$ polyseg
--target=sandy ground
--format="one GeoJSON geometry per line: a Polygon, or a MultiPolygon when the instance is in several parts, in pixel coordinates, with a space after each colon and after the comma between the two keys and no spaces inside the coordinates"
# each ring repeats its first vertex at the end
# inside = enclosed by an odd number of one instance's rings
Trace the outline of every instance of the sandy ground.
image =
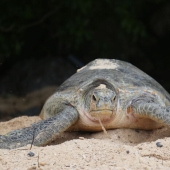
{"type": "MultiPolygon", "coordinates": [[[[92,169],[99,170],[110,170],[126,170],[153,169],[170,170],[170,138],[167,136],[170,136],[170,130],[166,128],[151,131],[147,131],[127,129],[119,129],[107,131],[110,137],[109,139],[103,132],[97,133],[71,132],[66,132],[60,135],[57,140],[48,146],[42,147],[37,147],[33,146],[31,150],[35,155],[31,157],[27,155],[30,151],[30,145],[21,148],[10,150],[0,150],[0,170],[43,170],[80,169],[84,169],[88,170],[92,169]],[[156,142],[160,142],[163,146],[161,147],[157,147],[156,142]]],[[[4,134],[14,129],[28,126],[33,123],[39,120],[39,117],[31,117],[23,116],[11,120],[7,122],[0,122],[0,134],[4,134]]]]}
{"type": "MultiPolygon", "coordinates": [[[[19,97],[15,95],[10,95],[5,97],[0,96],[0,121],[9,120],[12,118],[14,118],[13,116],[23,115],[24,113],[25,112],[32,108],[37,108],[41,109],[48,97],[50,96],[56,91],[57,87],[58,86],[49,86],[42,88],[27,94],[25,96],[21,96],[19,97]]],[[[35,114],[37,115],[40,113],[38,112],[35,114]]],[[[29,112],[32,113],[32,110],[29,112]]],[[[27,114],[25,115],[28,115],[28,111],[27,114]]],[[[32,116],[31,114],[30,116],[32,116]]]]}

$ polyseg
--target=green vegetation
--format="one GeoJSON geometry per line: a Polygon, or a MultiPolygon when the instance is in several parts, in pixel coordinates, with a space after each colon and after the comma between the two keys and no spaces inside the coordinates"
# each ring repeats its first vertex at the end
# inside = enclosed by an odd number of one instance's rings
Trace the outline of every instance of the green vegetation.
{"type": "Polygon", "coordinates": [[[71,53],[82,56],[106,57],[117,55],[121,58],[123,58],[125,52],[127,57],[133,55],[135,50],[142,47],[146,48],[151,47],[158,43],[160,38],[164,39],[167,30],[168,16],[166,13],[170,6],[170,4],[168,0],[117,0],[103,0],[99,1],[85,0],[64,0],[60,1],[52,0],[44,1],[46,0],[38,1],[32,0],[28,1],[24,0],[23,1],[1,0],[0,3],[0,63],[10,57],[40,57],[50,55],[67,55],[71,53]]]}

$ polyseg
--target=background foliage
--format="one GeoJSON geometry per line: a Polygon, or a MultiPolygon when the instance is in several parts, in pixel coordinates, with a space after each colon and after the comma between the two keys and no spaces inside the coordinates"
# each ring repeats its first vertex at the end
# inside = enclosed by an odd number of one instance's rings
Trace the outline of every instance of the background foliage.
{"type": "MultiPolygon", "coordinates": [[[[63,1],[49,0],[38,1],[30,0],[31,1],[22,0],[24,1],[0,0],[0,62],[4,61],[7,57],[31,57],[29,56],[39,57],[43,55],[67,55],[71,53],[79,55],[90,56],[96,55],[99,57],[111,56],[116,55],[119,59],[126,52],[132,53],[129,49],[133,50],[133,48],[141,47],[141,46],[145,48],[155,46],[160,39],[166,38],[170,26],[169,21],[169,10],[170,4],[168,0],[120,0],[103,0],[99,1],[85,0],[61,0],[63,1]]],[[[129,56],[128,54],[125,58],[129,56]]]]}
{"type": "Polygon", "coordinates": [[[10,66],[19,61],[32,58],[38,60],[48,56],[52,56],[66,58],[70,54],[74,55],[83,62],[86,63],[95,58],[114,58],[128,61],[145,71],[161,82],[164,76],[164,86],[170,89],[170,82],[166,81],[166,72],[169,72],[170,52],[169,44],[170,34],[170,4],[169,0],[113,0],[102,0],[98,1],[86,0],[64,0],[60,1],[52,0],[46,0],[38,1],[32,0],[28,1],[24,0],[21,1],[17,0],[0,0],[0,75],[5,70],[9,70],[9,66],[10,66]]]}
{"type": "MultiPolygon", "coordinates": [[[[135,65],[153,77],[170,92],[170,80],[169,75],[170,69],[169,65],[170,61],[170,50],[169,46],[170,34],[170,0],[102,0],[98,1],[88,0],[36,0],[21,0],[1,0],[0,3],[0,96],[9,99],[12,104],[11,113],[12,117],[21,114],[31,115],[38,114],[42,106],[35,106],[21,113],[16,105],[16,97],[12,103],[10,97],[15,96],[24,96],[29,93],[51,85],[58,86],[71,75],[74,74],[77,68],[96,58],[113,58],[128,61],[135,65]],[[71,64],[69,56],[74,56],[77,63],[71,64]]],[[[4,118],[6,114],[9,115],[10,104],[5,102],[8,111],[0,111],[0,118],[4,118]]],[[[20,106],[29,101],[19,100],[20,106]]],[[[41,99],[34,99],[36,101],[41,99]]]]}

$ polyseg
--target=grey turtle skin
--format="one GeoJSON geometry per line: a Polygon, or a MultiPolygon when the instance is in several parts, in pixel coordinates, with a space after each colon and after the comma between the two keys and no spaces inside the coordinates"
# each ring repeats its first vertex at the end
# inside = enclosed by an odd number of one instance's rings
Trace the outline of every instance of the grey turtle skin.
{"type": "Polygon", "coordinates": [[[164,126],[170,126],[170,96],[164,89],[164,88],[153,79],[143,72],[134,66],[126,62],[112,59],[96,59],[77,71],[77,73],[72,76],[61,85],[57,90],[46,102],[40,115],[43,120],[33,124],[29,127],[13,131],[5,135],[0,135],[0,148],[6,149],[10,149],[32,144],[36,146],[43,146],[49,143],[53,140],[56,139],[59,134],[65,131],[102,131],[101,122],[106,129],[123,128],[130,128],[150,130],[160,128],[164,126]]]}

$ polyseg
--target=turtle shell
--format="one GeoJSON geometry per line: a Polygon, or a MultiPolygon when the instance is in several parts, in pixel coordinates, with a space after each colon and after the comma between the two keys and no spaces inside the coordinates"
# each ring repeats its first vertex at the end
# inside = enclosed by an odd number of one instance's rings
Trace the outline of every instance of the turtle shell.
{"type": "MultiPolygon", "coordinates": [[[[145,91],[155,94],[160,101],[166,105],[169,105],[170,101],[170,96],[164,88],[156,81],[148,75],[136,67],[131,64],[127,62],[122,61],[113,59],[96,59],[77,71],[77,73],[72,76],[68,79],[58,88],[57,92],[68,90],[78,90],[80,89],[87,90],[92,87],[97,86],[101,84],[106,84],[108,88],[114,88],[119,94],[120,98],[123,91],[129,92],[130,98],[133,98],[133,94],[136,93],[141,93],[145,91]]],[[[126,99],[129,100],[131,99],[126,99]]]]}

